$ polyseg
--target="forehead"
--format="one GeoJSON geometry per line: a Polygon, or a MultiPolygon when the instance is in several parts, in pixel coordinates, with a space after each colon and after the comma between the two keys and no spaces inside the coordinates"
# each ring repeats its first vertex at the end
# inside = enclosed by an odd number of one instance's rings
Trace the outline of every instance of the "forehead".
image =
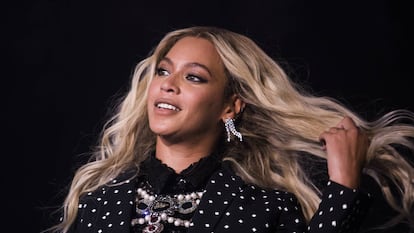
{"type": "Polygon", "coordinates": [[[176,42],[174,45],[166,55],[166,56],[172,60],[179,60],[185,62],[196,62],[202,64],[211,68],[219,68],[219,70],[224,70],[224,66],[220,57],[214,45],[209,41],[207,39],[195,37],[184,37],[176,42]]]}

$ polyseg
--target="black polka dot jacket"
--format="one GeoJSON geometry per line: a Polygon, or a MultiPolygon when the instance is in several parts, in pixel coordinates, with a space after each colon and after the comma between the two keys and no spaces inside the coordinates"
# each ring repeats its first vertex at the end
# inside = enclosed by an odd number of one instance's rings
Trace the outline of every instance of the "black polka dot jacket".
{"type": "MultiPolygon", "coordinates": [[[[188,229],[188,233],[235,232],[239,233],[256,232],[300,233],[305,232],[319,233],[336,232],[357,232],[363,218],[369,207],[370,201],[368,195],[357,190],[350,189],[333,182],[329,182],[323,194],[322,201],[317,211],[309,224],[306,224],[295,196],[290,193],[276,190],[266,190],[253,185],[247,184],[228,167],[220,169],[211,176],[206,187],[206,191],[201,200],[198,207],[193,216],[191,225],[188,229]]],[[[134,200],[136,193],[136,181],[121,176],[113,180],[112,184],[123,183],[115,186],[108,185],[82,197],[80,201],[77,219],[70,229],[70,233],[126,233],[131,232],[131,220],[134,209],[134,200]]]]}

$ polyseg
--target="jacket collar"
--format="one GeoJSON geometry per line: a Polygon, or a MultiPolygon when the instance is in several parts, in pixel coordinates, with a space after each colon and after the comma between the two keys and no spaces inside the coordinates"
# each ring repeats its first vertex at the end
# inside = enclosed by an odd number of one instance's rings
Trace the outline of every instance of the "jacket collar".
{"type": "Polygon", "coordinates": [[[156,193],[174,193],[174,189],[179,189],[187,191],[194,191],[202,189],[209,178],[220,166],[221,162],[217,153],[214,153],[201,159],[197,162],[192,164],[179,174],[176,174],[174,170],[155,157],[154,152],[141,164],[140,169],[139,176],[146,176],[146,179],[152,187],[156,193]],[[184,187],[177,187],[182,186],[184,187]]]}

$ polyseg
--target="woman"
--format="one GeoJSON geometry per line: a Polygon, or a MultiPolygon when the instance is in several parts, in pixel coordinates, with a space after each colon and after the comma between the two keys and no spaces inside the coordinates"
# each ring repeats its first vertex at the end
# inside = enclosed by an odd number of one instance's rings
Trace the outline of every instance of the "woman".
{"type": "Polygon", "coordinates": [[[395,111],[374,122],[366,122],[357,115],[331,99],[311,96],[295,86],[280,67],[249,38],[223,29],[208,27],[193,27],[170,32],[161,41],[151,55],[137,65],[129,91],[121,103],[117,112],[105,127],[99,145],[92,160],[77,171],[64,204],[62,222],[53,229],[59,232],[295,232],[353,232],[357,230],[369,206],[369,195],[360,190],[360,179],[363,171],[377,180],[388,201],[398,211],[399,217],[414,220],[412,210],[414,197],[413,186],[414,171],[410,165],[393,145],[413,149],[414,126],[406,123],[414,122],[414,114],[407,111],[395,111]],[[327,179],[315,180],[315,169],[321,160],[327,161],[327,179]],[[391,195],[389,188],[392,184],[397,187],[398,195],[391,195]]]}

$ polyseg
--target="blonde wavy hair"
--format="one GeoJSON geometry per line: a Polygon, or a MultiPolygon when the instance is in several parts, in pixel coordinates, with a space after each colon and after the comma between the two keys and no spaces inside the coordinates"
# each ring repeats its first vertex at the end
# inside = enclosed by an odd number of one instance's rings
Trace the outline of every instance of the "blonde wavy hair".
{"type": "Polygon", "coordinates": [[[228,92],[238,95],[246,104],[244,111],[237,118],[237,126],[243,135],[244,141],[227,144],[223,154],[223,160],[231,161],[236,171],[246,182],[269,188],[275,188],[289,191],[297,197],[302,207],[305,218],[309,221],[319,205],[321,192],[310,175],[299,162],[312,157],[323,159],[327,157],[319,144],[319,135],[328,128],[334,126],[345,116],[350,116],[362,130],[368,134],[370,140],[364,172],[373,178],[377,182],[390,206],[399,213],[397,220],[408,219],[413,226],[414,216],[412,211],[414,199],[414,171],[409,159],[400,153],[396,145],[414,151],[413,141],[414,133],[414,113],[404,110],[397,110],[389,113],[372,122],[366,121],[337,101],[330,98],[313,96],[294,84],[281,67],[248,37],[223,29],[212,27],[191,27],[173,31],[167,34],[149,56],[137,64],[128,93],[121,101],[115,115],[107,122],[102,133],[98,148],[88,163],[79,168],[75,174],[68,193],[62,207],[64,213],[62,222],[52,228],[57,232],[67,232],[77,214],[79,199],[82,194],[92,191],[105,184],[125,170],[138,167],[148,153],[155,148],[155,136],[149,128],[146,104],[148,87],[154,75],[158,63],[178,40],[188,36],[204,38],[211,42],[215,47],[224,64],[228,79],[228,92]]]}

